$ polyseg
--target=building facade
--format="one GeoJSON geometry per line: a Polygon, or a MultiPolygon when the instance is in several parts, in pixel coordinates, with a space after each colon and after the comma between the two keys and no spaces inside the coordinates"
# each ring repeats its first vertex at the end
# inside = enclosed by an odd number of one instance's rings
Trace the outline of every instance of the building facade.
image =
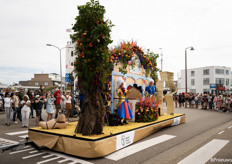
{"type": "MultiPolygon", "coordinates": [[[[219,66],[208,66],[210,67],[205,67],[190,69],[187,70],[187,92],[200,93],[215,93],[219,91],[220,92],[230,93],[232,84],[231,67],[219,66]],[[218,86],[225,89],[220,89],[220,91],[218,86]]],[[[181,70],[181,77],[178,78],[178,93],[185,92],[185,70],[181,70]]]]}
{"type": "MultiPolygon", "coordinates": [[[[65,70],[66,84],[70,83],[72,81],[71,78],[72,80],[71,76],[76,77],[75,73],[73,72],[74,68],[74,64],[76,56],[75,53],[75,44],[77,43],[68,42],[67,46],[65,47],[69,47],[66,50],[66,60],[65,64],[66,62],[65,66],[66,66],[65,70]]],[[[74,78],[74,82],[71,84],[74,85],[74,91],[76,87],[75,86],[77,79],[78,78],[74,78]]]]}
{"type": "Polygon", "coordinates": [[[61,81],[60,77],[61,76],[55,73],[50,73],[52,74],[34,74],[34,76],[31,80],[25,81],[19,81],[19,84],[23,86],[42,86],[47,87],[60,86],[61,81]]]}

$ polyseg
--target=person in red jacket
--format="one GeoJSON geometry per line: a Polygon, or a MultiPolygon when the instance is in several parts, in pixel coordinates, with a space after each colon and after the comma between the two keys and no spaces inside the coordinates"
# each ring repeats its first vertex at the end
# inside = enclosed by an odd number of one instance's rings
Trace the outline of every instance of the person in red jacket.
{"type": "Polygon", "coordinates": [[[56,92],[53,93],[55,94],[53,94],[56,99],[55,102],[54,100],[56,110],[55,117],[56,118],[57,118],[59,110],[60,109],[61,109],[60,103],[61,97],[59,93],[60,93],[60,92],[59,88],[56,92]]]}

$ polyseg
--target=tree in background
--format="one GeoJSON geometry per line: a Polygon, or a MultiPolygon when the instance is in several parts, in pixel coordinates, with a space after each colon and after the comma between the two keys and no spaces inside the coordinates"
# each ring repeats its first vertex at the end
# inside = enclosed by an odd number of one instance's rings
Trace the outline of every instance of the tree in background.
{"type": "Polygon", "coordinates": [[[75,19],[76,21],[72,29],[76,32],[70,36],[73,42],[76,42],[76,55],[74,71],[78,77],[78,85],[80,90],[84,90],[85,94],[85,99],[83,103],[83,109],[79,119],[77,133],[81,133],[85,135],[101,134],[103,130],[104,123],[105,107],[103,103],[103,99],[101,95],[102,90],[107,86],[111,72],[107,71],[111,66],[110,59],[110,53],[108,49],[108,45],[113,42],[110,38],[111,27],[113,26],[110,20],[104,20],[105,8],[99,4],[99,1],[92,0],[84,5],[78,6],[79,14],[75,19]]]}

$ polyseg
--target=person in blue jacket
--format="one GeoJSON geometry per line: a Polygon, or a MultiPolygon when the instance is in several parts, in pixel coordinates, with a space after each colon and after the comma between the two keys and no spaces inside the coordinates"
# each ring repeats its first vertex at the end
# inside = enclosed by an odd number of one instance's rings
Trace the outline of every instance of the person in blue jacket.
{"type": "Polygon", "coordinates": [[[148,81],[148,85],[145,90],[146,93],[150,96],[155,94],[156,92],[156,88],[154,84],[154,80],[153,79],[149,79],[148,81]]]}

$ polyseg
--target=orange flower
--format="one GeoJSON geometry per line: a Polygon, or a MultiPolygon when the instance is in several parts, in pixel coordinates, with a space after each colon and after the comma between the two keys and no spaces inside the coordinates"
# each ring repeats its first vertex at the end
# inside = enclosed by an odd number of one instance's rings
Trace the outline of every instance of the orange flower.
{"type": "Polygon", "coordinates": [[[99,21],[97,21],[96,24],[99,24],[99,21]]]}
{"type": "Polygon", "coordinates": [[[80,36],[83,38],[86,36],[83,34],[80,36]]]}
{"type": "Polygon", "coordinates": [[[89,70],[94,70],[91,68],[89,68],[89,70]]]}
{"type": "Polygon", "coordinates": [[[74,64],[77,65],[77,61],[76,60],[74,64]]]}
{"type": "Polygon", "coordinates": [[[91,42],[90,41],[89,45],[91,48],[93,46],[91,42]]]}

